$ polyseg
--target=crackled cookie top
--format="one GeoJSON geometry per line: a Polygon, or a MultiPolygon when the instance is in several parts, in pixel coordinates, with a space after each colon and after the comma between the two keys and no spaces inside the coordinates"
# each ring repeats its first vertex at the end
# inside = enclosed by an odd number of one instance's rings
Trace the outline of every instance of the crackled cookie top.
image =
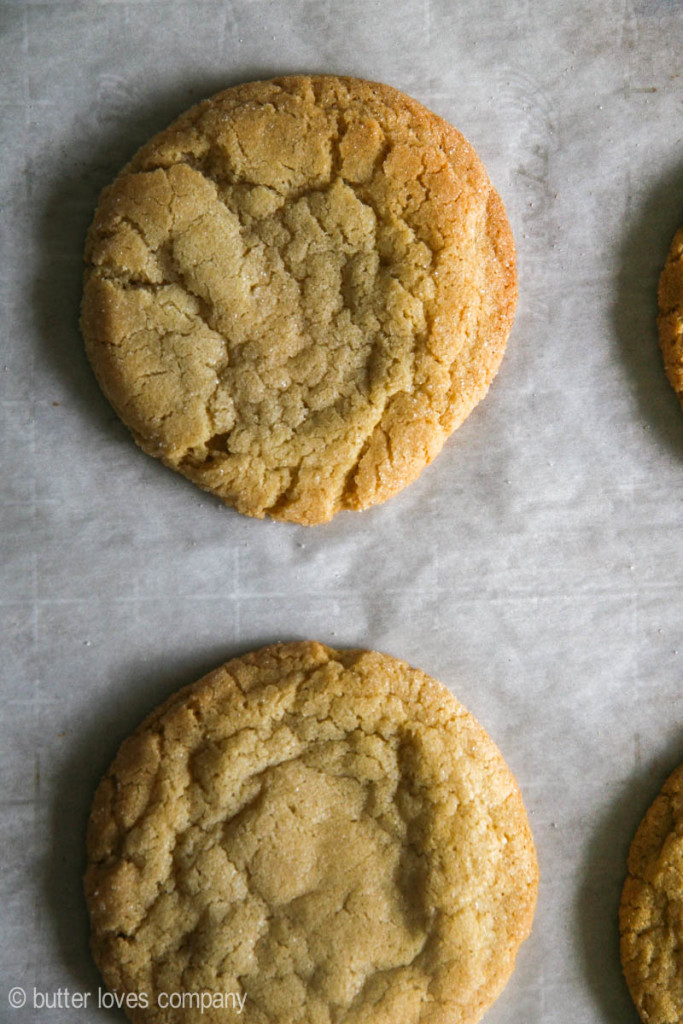
{"type": "Polygon", "coordinates": [[[454,128],[394,88],[358,80],[330,77],[293,77],[232,88],[196,106],[148,143],[103,194],[88,238],[82,325],[88,354],[104,391],[143,448],[244,513],[312,524],[328,520],[341,508],[361,509],[386,499],[415,478],[486,391],[502,357],[517,300],[514,245],[502,204],[474,150],[454,128]]]}
{"type": "MultiPolygon", "coordinates": [[[[536,898],[537,867],[531,834],[517,785],[492,741],[444,686],[393,658],[373,652],[337,652],[312,642],[270,647],[228,663],[167,701],[124,743],[97,791],[89,824],[86,892],[91,916],[93,952],[108,985],[118,993],[147,994],[150,1009],[127,1012],[134,1021],[190,1024],[194,1016],[158,1007],[158,993],[237,992],[246,1000],[240,1019],[250,1024],[405,1024],[477,1021],[505,984],[519,946],[529,932],[536,898]]],[[[207,1010],[201,1021],[225,1022],[226,1013],[207,1010]]]]}
{"type": "Polygon", "coordinates": [[[628,857],[628,875],[623,891],[620,910],[621,955],[624,972],[632,997],[645,1024],[683,1024],[683,765],[669,777],[638,829],[628,857]]]}
{"type": "Polygon", "coordinates": [[[666,372],[669,380],[683,405],[683,227],[675,235],[659,282],[658,297],[659,313],[658,322],[660,341],[666,372]]]}

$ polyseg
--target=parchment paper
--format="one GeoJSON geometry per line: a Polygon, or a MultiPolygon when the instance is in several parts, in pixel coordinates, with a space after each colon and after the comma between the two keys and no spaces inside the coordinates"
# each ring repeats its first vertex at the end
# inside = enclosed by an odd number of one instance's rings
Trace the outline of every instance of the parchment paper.
{"type": "Polygon", "coordinates": [[[0,1021],[123,1021],[116,1010],[39,1008],[33,993],[97,992],[80,886],[85,822],[95,784],[122,740],[161,699],[227,658],[271,641],[301,638],[387,650],[445,681],[494,737],[520,782],[534,829],[542,873],[537,917],[508,988],[486,1016],[486,1023],[637,1022],[619,967],[616,914],[627,849],[638,822],[670,770],[683,760],[683,535],[683,414],[663,373],[656,338],[656,284],[672,235],[683,219],[682,8],[675,2],[636,0],[609,3],[515,0],[243,0],[239,2],[0,2],[2,257],[0,261],[2,429],[2,657],[0,1021]],[[345,73],[387,82],[407,92],[455,124],[477,148],[507,206],[518,246],[521,299],[506,358],[488,396],[416,483],[384,506],[313,529],[244,519],[139,452],[101,394],[84,359],[77,326],[83,239],[99,193],[143,141],[195,101],[236,82],[293,71],[345,73]],[[24,1009],[11,1009],[8,992],[18,986],[28,994],[24,1009]]]}

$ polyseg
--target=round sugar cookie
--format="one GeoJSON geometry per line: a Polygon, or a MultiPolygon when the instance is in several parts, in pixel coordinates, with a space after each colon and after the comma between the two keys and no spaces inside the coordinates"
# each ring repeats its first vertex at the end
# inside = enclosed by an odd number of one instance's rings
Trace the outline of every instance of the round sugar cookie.
{"type": "Polygon", "coordinates": [[[517,297],[514,243],[503,206],[474,150],[456,129],[412,99],[390,87],[350,78],[297,76],[241,85],[198,104],[144,146],[101,197],[86,244],[86,273],[81,322],[87,353],[105,394],[143,449],[243,513],[309,524],[325,522],[341,509],[363,509],[387,499],[415,479],[486,392],[504,354],[517,297]]]}
{"type": "Polygon", "coordinates": [[[529,933],[535,906],[538,872],[533,840],[517,784],[491,739],[443,685],[387,655],[364,651],[335,651],[310,641],[266,648],[229,662],[166,701],[124,742],[96,792],[88,828],[85,888],[91,918],[93,954],[105,979],[133,1021],[148,1024],[225,1024],[232,1011],[207,1005],[212,997],[243,1006],[239,1018],[245,1024],[459,1024],[478,1021],[510,977],[519,946],[529,933]],[[207,1009],[193,1016],[202,992],[207,1009]]]}
{"type": "Polygon", "coordinates": [[[622,894],[620,909],[621,955],[623,969],[630,992],[642,1019],[647,1024],[683,1024],[683,764],[670,776],[639,826],[629,852],[627,877],[622,894]]]}
{"type": "Polygon", "coordinates": [[[683,405],[683,227],[674,236],[659,282],[658,293],[658,304],[659,310],[658,323],[660,343],[667,377],[683,405]]]}

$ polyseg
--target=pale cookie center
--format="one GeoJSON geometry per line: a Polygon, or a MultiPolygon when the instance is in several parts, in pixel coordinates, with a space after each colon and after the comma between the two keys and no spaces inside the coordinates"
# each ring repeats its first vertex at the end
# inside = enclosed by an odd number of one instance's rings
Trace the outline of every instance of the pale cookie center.
{"type": "MultiPolygon", "coordinates": [[[[423,302],[406,288],[378,250],[376,213],[339,177],[326,186],[289,199],[264,186],[225,186],[209,197],[215,186],[204,178],[202,184],[208,209],[186,225],[182,215],[167,244],[157,251],[158,266],[163,279],[179,285],[199,302],[199,310],[207,325],[225,340],[225,357],[208,404],[212,433],[193,445],[190,455],[202,461],[209,455],[255,454],[279,465],[294,464],[320,445],[320,435],[348,434],[356,426],[364,434],[371,429],[392,394],[411,389],[412,351],[426,324],[423,302]],[[282,450],[296,432],[298,448],[288,457],[282,450]]],[[[176,195],[180,207],[184,197],[176,195]]]]}
{"type": "Polygon", "coordinates": [[[354,779],[329,777],[296,761],[269,772],[259,798],[247,812],[225,826],[221,843],[230,861],[247,876],[250,895],[263,905],[266,921],[253,950],[258,966],[246,988],[267,994],[271,977],[291,971],[315,1001],[348,1007],[371,975],[412,963],[424,944],[425,935],[419,888],[415,883],[416,865],[398,835],[390,835],[363,809],[364,787],[354,779]],[[286,940],[288,967],[284,972],[282,943],[286,940]]]}
{"type": "MultiPolygon", "coordinates": [[[[403,776],[401,749],[360,739],[351,743],[328,743],[238,778],[226,770],[238,761],[241,739],[222,754],[210,745],[192,761],[196,782],[186,791],[186,810],[193,806],[192,823],[175,838],[170,860],[165,862],[164,844],[154,839],[154,851],[135,858],[158,876],[158,893],[129,941],[152,954],[150,982],[155,989],[218,987],[245,992],[253,1019],[334,1020],[348,1008],[378,998],[373,986],[383,987],[383,973],[410,972],[425,947],[435,922],[427,905],[428,869],[421,845],[425,808],[411,793],[411,783],[403,776]],[[204,792],[211,792],[210,803],[203,804],[204,792]]],[[[243,736],[246,751],[252,737],[243,736]]]]}

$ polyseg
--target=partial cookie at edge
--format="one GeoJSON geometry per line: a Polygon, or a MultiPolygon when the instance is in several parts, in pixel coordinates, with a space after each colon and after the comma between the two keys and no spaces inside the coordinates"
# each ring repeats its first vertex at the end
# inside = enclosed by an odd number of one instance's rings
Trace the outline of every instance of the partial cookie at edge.
{"type": "Polygon", "coordinates": [[[621,939],[620,949],[623,969],[632,998],[645,1024],[681,1024],[683,1020],[683,963],[679,954],[683,944],[683,764],[670,776],[638,827],[628,855],[628,874],[622,893],[619,916],[621,939]]]}
{"type": "Polygon", "coordinates": [[[658,285],[658,305],[659,309],[658,324],[660,344],[667,376],[682,405],[683,403],[683,227],[674,236],[658,285]]]}

